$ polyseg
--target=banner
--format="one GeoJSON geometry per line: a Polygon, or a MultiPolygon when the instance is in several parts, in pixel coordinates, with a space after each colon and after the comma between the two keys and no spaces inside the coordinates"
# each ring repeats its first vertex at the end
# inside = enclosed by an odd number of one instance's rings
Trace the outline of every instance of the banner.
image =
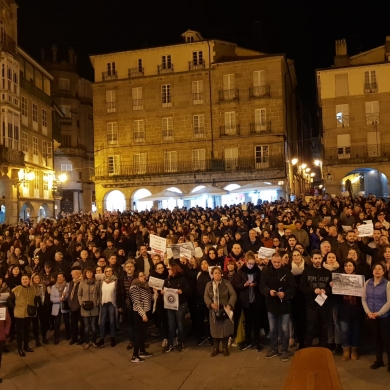
{"type": "Polygon", "coordinates": [[[155,235],[150,235],[150,246],[153,251],[159,253],[165,253],[166,251],[166,239],[155,235]]]}
{"type": "Polygon", "coordinates": [[[164,282],[164,280],[153,277],[150,276],[148,281],[149,287],[154,288],[158,290],[162,290],[164,282]]]}
{"type": "Polygon", "coordinates": [[[258,254],[259,258],[261,259],[268,258],[266,259],[271,259],[272,255],[275,253],[275,249],[272,248],[260,247],[258,254]]]}
{"type": "Polygon", "coordinates": [[[164,299],[164,308],[167,309],[174,310],[178,310],[179,304],[179,299],[177,289],[165,288],[164,289],[164,295],[163,293],[164,299]]]}
{"type": "Polygon", "coordinates": [[[172,257],[175,259],[179,259],[180,257],[181,248],[187,249],[193,253],[196,251],[192,242],[185,242],[187,243],[177,244],[171,245],[170,248],[172,253],[172,257]]]}
{"type": "Polygon", "coordinates": [[[346,295],[357,296],[361,297],[363,293],[365,281],[365,277],[362,275],[349,274],[333,273],[332,276],[333,282],[332,293],[338,295],[346,295]]]}
{"type": "Polygon", "coordinates": [[[183,257],[187,259],[188,260],[190,260],[192,256],[192,254],[191,250],[190,250],[186,248],[183,248],[181,245],[180,250],[180,257],[183,257]]]}
{"type": "Polygon", "coordinates": [[[374,225],[372,224],[362,224],[357,227],[358,231],[358,237],[369,237],[373,235],[373,231],[374,225]]]}

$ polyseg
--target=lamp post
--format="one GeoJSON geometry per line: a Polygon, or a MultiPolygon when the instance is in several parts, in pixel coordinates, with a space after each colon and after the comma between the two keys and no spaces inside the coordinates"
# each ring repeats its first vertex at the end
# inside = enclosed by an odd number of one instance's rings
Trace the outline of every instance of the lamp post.
{"type": "Polygon", "coordinates": [[[52,189],[51,190],[53,198],[53,216],[55,219],[56,215],[56,210],[58,206],[55,201],[59,202],[62,198],[58,191],[58,186],[63,183],[67,180],[67,176],[64,172],[57,177],[56,177],[54,173],[52,173],[45,176],[44,177],[44,181],[48,183],[48,187],[52,189]]]}

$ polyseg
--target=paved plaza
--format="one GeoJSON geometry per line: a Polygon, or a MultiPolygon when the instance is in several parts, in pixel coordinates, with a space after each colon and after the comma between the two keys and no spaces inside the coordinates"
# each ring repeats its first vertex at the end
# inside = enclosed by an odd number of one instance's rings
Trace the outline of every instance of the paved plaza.
{"type": "MultiPolygon", "coordinates": [[[[260,389],[277,390],[281,389],[291,362],[283,363],[277,358],[269,360],[264,359],[265,352],[257,352],[253,349],[241,351],[237,348],[232,348],[230,357],[217,356],[213,358],[209,356],[212,348],[207,345],[197,347],[193,338],[189,340],[184,351],[180,353],[175,351],[167,354],[161,352],[161,341],[152,342],[149,351],[155,354],[143,363],[134,364],[130,362],[132,351],[126,351],[127,341],[122,341],[112,349],[107,343],[103,349],[95,349],[91,347],[88,351],[84,351],[82,346],[70,346],[63,339],[58,346],[52,345],[52,338],[50,338],[51,344],[40,348],[35,348],[35,353],[28,353],[24,359],[16,353],[14,342],[11,346],[11,353],[3,354],[3,365],[0,376],[5,381],[0,386],[0,390],[85,390],[89,389],[130,390],[146,390],[157,389],[161,390],[240,389],[260,389]]],[[[371,354],[363,356],[357,361],[342,362],[339,356],[335,357],[336,363],[344,390],[388,390],[390,386],[390,377],[385,368],[373,371],[368,368],[374,359],[371,354]]]]}

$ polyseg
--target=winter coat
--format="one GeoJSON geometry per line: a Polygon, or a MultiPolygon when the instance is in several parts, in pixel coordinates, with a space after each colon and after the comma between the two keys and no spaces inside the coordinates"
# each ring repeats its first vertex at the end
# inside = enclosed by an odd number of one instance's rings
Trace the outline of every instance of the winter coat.
{"type": "MultiPolygon", "coordinates": [[[[53,316],[57,316],[61,309],[61,313],[69,313],[70,310],[63,310],[62,307],[61,300],[60,302],[61,295],[59,291],[56,286],[57,285],[53,285],[51,289],[50,298],[51,302],[53,303],[52,308],[51,315],[53,316]]],[[[65,295],[63,300],[65,301],[66,300],[67,302],[69,295],[69,283],[66,283],[66,290],[65,295]]]]}
{"type": "Polygon", "coordinates": [[[79,303],[81,307],[80,311],[82,317],[99,316],[99,307],[100,288],[100,284],[95,280],[93,284],[89,284],[84,280],[80,282],[78,293],[78,297],[79,303]],[[93,301],[93,307],[91,310],[87,310],[83,309],[82,304],[85,301],[93,301]]]}
{"type": "Polygon", "coordinates": [[[242,273],[241,271],[237,271],[230,275],[228,272],[224,272],[224,278],[230,282],[234,289],[237,295],[236,308],[237,309],[241,310],[242,306],[242,302],[241,304],[242,299],[241,294],[245,295],[244,290],[245,289],[244,285],[247,280],[247,278],[246,274],[242,273]]]}
{"type": "MultiPolygon", "coordinates": [[[[332,280],[332,275],[330,271],[322,267],[320,268],[315,268],[314,266],[310,266],[305,268],[301,276],[300,284],[299,289],[300,287],[301,292],[305,294],[306,305],[315,308],[321,307],[315,302],[317,295],[314,291],[318,288],[324,289],[327,296],[329,297],[332,292],[332,290],[329,284],[332,280]]],[[[329,304],[329,300],[327,299],[323,306],[327,305],[329,304]]]]}
{"type": "Polygon", "coordinates": [[[130,290],[131,302],[132,300],[133,311],[142,317],[148,314],[152,307],[152,303],[151,292],[149,287],[145,287],[142,283],[140,283],[139,279],[135,279],[132,283],[130,290]]]}
{"type": "Polygon", "coordinates": [[[179,294],[179,305],[180,305],[187,302],[188,298],[188,297],[191,293],[191,290],[186,276],[180,273],[174,276],[169,276],[164,282],[163,288],[165,287],[167,288],[178,289],[182,290],[182,294],[179,294]]]}
{"type": "Polygon", "coordinates": [[[6,313],[6,319],[0,321],[0,341],[6,341],[6,337],[9,335],[10,331],[11,323],[11,319],[8,308],[4,305],[0,305],[0,309],[5,309],[6,313]]]}
{"type": "Polygon", "coordinates": [[[204,301],[204,294],[207,283],[211,281],[211,279],[210,275],[208,271],[199,271],[196,280],[196,293],[195,300],[197,304],[205,304],[204,301]]]}
{"type": "Polygon", "coordinates": [[[264,297],[260,293],[259,285],[260,285],[261,270],[255,265],[251,270],[245,265],[240,269],[240,273],[244,276],[244,284],[249,280],[248,275],[253,273],[253,282],[256,285],[252,287],[248,286],[243,287],[239,294],[239,299],[243,308],[249,308],[250,302],[250,289],[252,288],[255,295],[255,302],[257,306],[264,301],[264,297]]]}
{"type": "Polygon", "coordinates": [[[70,310],[73,312],[80,310],[80,304],[78,298],[78,291],[80,286],[81,280],[77,280],[75,283],[73,280],[69,283],[69,295],[68,302],[70,310]],[[74,288],[73,297],[73,299],[71,299],[71,295],[74,288]]]}
{"type": "Polygon", "coordinates": [[[35,287],[30,287],[16,286],[12,291],[15,299],[14,316],[16,318],[25,318],[29,317],[27,314],[27,306],[29,305],[34,306],[36,293],[35,291],[35,287]]]}

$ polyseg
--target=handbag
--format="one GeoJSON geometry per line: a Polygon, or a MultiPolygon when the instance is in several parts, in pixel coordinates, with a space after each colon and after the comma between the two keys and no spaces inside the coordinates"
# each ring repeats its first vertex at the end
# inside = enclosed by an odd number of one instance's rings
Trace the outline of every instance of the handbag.
{"type": "Polygon", "coordinates": [[[93,301],[83,301],[82,304],[82,308],[85,310],[92,310],[93,308],[93,301]]]}
{"type": "Polygon", "coordinates": [[[214,311],[216,320],[221,321],[222,321],[229,318],[225,310],[226,309],[221,309],[214,311]]]}
{"type": "Polygon", "coordinates": [[[37,314],[37,310],[36,306],[27,304],[27,316],[30,317],[35,317],[37,314]]]}
{"type": "Polygon", "coordinates": [[[64,300],[62,301],[61,302],[61,309],[65,311],[69,311],[70,310],[68,300],[64,300]]]}

